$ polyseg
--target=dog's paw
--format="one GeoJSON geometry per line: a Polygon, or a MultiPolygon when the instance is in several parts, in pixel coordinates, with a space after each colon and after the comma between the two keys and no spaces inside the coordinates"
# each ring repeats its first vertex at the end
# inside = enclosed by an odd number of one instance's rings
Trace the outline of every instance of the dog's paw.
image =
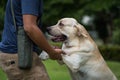
{"type": "Polygon", "coordinates": [[[44,51],[43,50],[39,56],[40,59],[45,60],[49,59],[49,55],[44,51]]]}

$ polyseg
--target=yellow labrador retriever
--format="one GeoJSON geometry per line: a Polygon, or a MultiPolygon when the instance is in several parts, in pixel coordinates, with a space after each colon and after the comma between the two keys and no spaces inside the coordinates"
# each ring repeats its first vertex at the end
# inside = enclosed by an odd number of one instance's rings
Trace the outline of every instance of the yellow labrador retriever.
{"type": "MultiPolygon", "coordinates": [[[[52,35],[51,38],[54,41],[63,41],[63,44],[62,49],[66,54],[67,55],[62,55],[63,61],[69,68],[71,73],[74,78],[74,80],[118,80],[109,68],[101,55],[96,44],[90,36],[84,27],[80,24],[73,18],[64,18],[60,20],[59,20],[57,24],[53,26],[51,26],[48,30],[48,32],[52,35]]],[[[42,55],[43,57],[43,54],[42,55]]]]}

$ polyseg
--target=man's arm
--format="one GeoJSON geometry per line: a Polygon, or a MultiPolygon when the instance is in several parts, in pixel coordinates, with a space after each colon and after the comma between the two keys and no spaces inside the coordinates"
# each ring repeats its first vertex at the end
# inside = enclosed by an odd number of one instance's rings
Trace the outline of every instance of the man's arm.
{"type": "Polygon", "coordinates": [[[29,15],[25,14],[24,16],[23,14],[23,19],[24,29],[27,34],[35,44],[36,44],[43,50],[47,52],[52,59],[61,59],[61,55],[59,55],[63,52],[62,51],[61,49],[53,49],[47,41],[42,32],[38,27],[36,22],[37,20],[37,16],[31,15],[29,15]]]}

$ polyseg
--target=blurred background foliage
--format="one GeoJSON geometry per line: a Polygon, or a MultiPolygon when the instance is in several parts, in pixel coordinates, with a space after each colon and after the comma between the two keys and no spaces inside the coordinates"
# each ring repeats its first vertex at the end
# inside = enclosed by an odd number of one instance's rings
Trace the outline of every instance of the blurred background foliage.
{"type": "MultiPolygon", "coordinates": [[[[115,44],[120,45],[120,1],[118,0],[44,0],[43,13],[42,19],[43,29],[44,33],[46,29],[46,27],[50,27],[48,26],[53,25],[60,19],[64,17],[72,17],[76,19],[79,23],[83,24],[93,37],[95,39],[100,39],[103,44],[107,44],[111,43],[115,44]]],[[[4,20],[4,16],[6,1],[8,0],[0,0],[0,31],[2,31],[3,27],[4,20]]]]}
{"type": "MultiPolygon", "coordinates": [[[[44,3],[44,7],[43,22],[43,26],[49,26],[54,24],[60,19],[64,17],[72,17],[78,20],[78,22],[84,25],[85,25],[86,29],[92,31],[96,31],[98,33],[98,37],[101,39],[104,44],[111,43],[111,42],[114,43],[119,44],[120,38],[120,34],[118,29],[120,29],[119,27],[120,23],[120,1],[118,0],[63,0],[54,0],[48,1],[50,0],[45,0],[44,3]]],[[[94,33],[93,34],[94,36],[94,33]]]]}

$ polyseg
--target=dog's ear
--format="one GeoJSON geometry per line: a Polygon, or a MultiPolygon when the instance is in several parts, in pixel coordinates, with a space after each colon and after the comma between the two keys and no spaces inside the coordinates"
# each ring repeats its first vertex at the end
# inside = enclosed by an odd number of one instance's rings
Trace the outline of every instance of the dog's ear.
{"type": "Polygon", "coordinates": [[[88,34],[86,30],[81,24],[77,23],[75,26],[77,29],[77,35],[80,36],[88,37],[88,34]]]}

